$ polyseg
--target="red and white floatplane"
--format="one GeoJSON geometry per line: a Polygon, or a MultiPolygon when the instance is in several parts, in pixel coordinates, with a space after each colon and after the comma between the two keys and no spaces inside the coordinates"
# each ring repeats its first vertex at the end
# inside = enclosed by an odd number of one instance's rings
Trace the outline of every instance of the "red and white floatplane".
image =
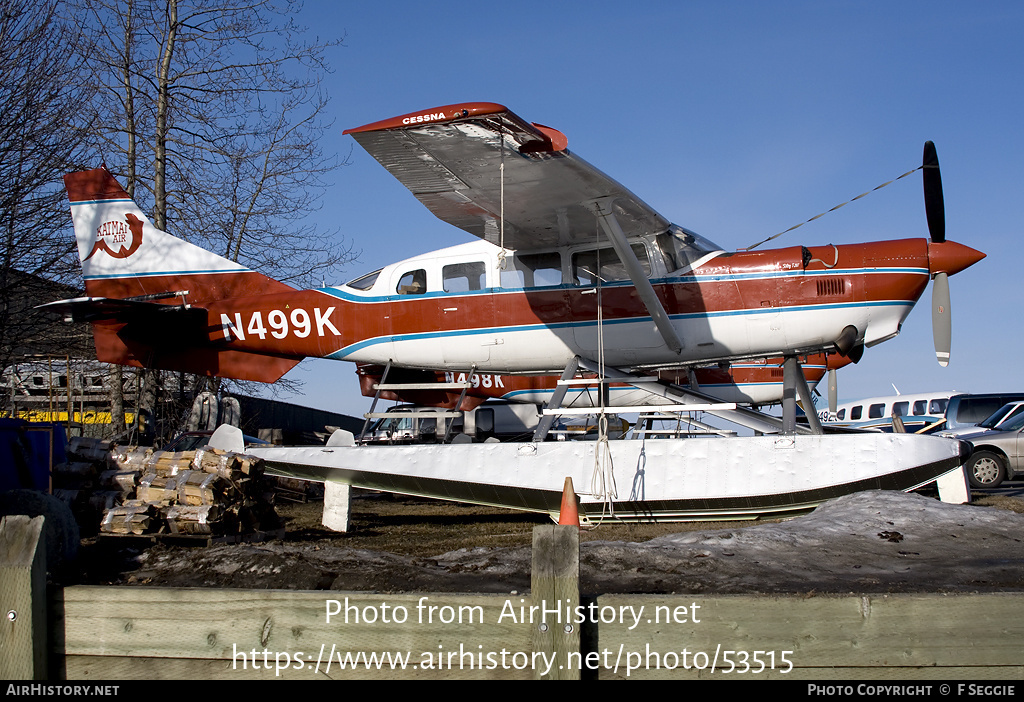
{"type": "MultiPolygon", "coordinates": [[[[985,255],[945,238],[937,157],[929,141],[922,166],[930,237],[845,245],[807,246],[728,252],[688,229],[672,224],[631,192],[570,151],[561,131],[528,122],[497,103],[465,103],[412,113],[347,131],[435,215],[477,237],[478,241],[407,259],[341,285],[299,290],[158,230],[105,168],[66,176],[88,297],[50,304],[69,319],[91,322],[100,361],[273,383],[305,357],[322,357],[381,367],[378,389],[388,389],[389,373],[413,370],[457,374],[558,375],[546,390],[546,415],[531,440],[515,443],[458,443],[405,446],[360,446],[346,433],[336,434],[326,447],[254,449],[281,474],[405,493],[557,514],[565,477],[572,477],[584,514],[629,519],[739,518],[807,511],[825,499],[864,489],[910,490],[936,481],[945,500],[966,500],[960,442],[925,435],[824,433],[812,411],[806,426],[797,422],[797,401],[813,406],[803,364],[821,371],[859,359],[864,349],[894,337],[931,280],[938,361],[949,360],[949,278],[985,255]],[[746,426],[754,436],[546,442],[555,413],[567,411],[564,391],[594,378],[638,391],[656,411],[710,414],[746,426]],[[780,377],[744,397],[740,369],[767,359],[780,377]],[[745,407],[774,401],[783,404],[781,420],[745,407]],[[701,389],[699,377],[731,372],[732,381],[701,389]]],[[[402,390],[452,390],[464,409],[466,382],[437,386],[402,390]]]]}

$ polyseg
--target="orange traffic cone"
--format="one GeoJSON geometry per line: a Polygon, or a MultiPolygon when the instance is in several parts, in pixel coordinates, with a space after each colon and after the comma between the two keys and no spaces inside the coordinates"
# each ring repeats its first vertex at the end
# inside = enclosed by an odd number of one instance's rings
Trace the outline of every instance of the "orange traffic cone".
{"type": "Polygon", "coordinates": [[[564,485],[559,517],[558,525],[571,525],[579,527],[580,523],[576,496],[574,490],[571,477],[566,477],[564,485]]]}

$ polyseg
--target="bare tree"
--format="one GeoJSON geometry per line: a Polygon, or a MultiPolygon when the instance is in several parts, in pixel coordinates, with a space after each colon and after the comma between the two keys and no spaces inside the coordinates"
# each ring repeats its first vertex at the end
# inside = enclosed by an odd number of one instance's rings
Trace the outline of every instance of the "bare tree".
{"type": "Polygon", "coordinates": [[[322,231],[301,221],[315,208],[327,185],[325,177],[340,164],[338,158],[322,153],[319,139],[330,125],[323,115],[328,102],[321,83],[329,70],[325,52],[338,42],[302,43],[303,30],[294,24],[295,6],[290,2],[279,8],[269,0],[190,2],[183,0],[81,0],[97,33],[83,51],[100,83],[95,111],[108,168],[126,179],[138,199],[151,207],[154,225],[281,279],[310,282],[327,269],[346,263],[352,253],[335,231],[322,231]]]}
{"type": "Polygon", "coordinates": [[[56,1],[0,0],[0,224],[0,370],[28,350],[38,352],[67,343],[61,331],[32,309],[34,305],[68,295],[68,286],[79,287],[81,278],[74,239],[67,236],[70,218],[61,176],[87,162],[81,125],[73,121],[79,113],[77,108],[89,102],[90,95],[77,76],[78,60],[73,50],[75,29],[58,18],[56,1]]]}
{"type": "MultiPolygon", "coordinates": [[[[154,225],[274,277],[303,285],[318,281],[325,270],[347,263],[353,254],[335,231],[323,231],[302,221],[317,206],[330,172],[340,165],[339,159],[323,153],[318,144],[329,124],[323,115],[328,101],[323,89],[327,51],[341,42],[303,42],[304,30],[293,22],[298,7],[290,1],[278,6],[270,0],[73,0],[91,36],[79,46],[95,80],[96,98],[91,104],[97,142],[108,168],[125,181],[129,193],[144,207],[150,206],[154,225]]],[[[152,396],[141,401],[142,408],[152,408],[152,396]]]]}

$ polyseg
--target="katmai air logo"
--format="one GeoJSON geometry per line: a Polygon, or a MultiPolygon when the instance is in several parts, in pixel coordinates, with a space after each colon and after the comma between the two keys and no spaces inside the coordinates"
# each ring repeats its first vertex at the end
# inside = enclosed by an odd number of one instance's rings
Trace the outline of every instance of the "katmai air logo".
{"type": "Polygon", "coordinates": [[[144,222],[131,213],[127,213],[123,221],[112,221],[106,222],[97,228],[96,233],[97,239],[92,251],[84,260],[89,260],[97,251],[102,250],[114,258],[123,259],[128,257],[137,251],[143,242],[143,226],[144,222]]]}

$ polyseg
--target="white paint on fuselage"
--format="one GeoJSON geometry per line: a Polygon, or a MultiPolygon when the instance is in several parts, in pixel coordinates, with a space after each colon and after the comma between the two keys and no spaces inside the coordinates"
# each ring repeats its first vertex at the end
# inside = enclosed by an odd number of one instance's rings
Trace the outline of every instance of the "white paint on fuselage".
{"type": "MultiPolygon", "coordinates": [[[[600,327],[592,321],[503,326],[499,318],[489,327],[386,335],[360,341],[331,354],[331,358],[357,362],[464,371],[473,366],[477,371],[494,373],[559,372],[574,355],[597,358],[599,330],[606,364],[619,367],[649,366],[723,361],[797,353],[813,353],[830,347],[849,324],[858,328],[867,347],[896,335],[914,304],[903,300],[871,302],[853,302],[673,315],[670,322],[684,346],[678,355],[668,348],[649,316],[607,320],[600,327]]],[[[500,287],[501,248],[480,240],[407,259],[384,267],[371,289],[358,290],[345,286],[333,289],[338,296],[366,303],[395,301],[403,296],[397,294],[398,284],[409,271],[422,270],[426,273],[426,293],[446,309],[457,310],[461,301],[476,295],[523,295],[523,289],[500,287]],[[486,266],[485,288],[470,295],[443,292],[442,266],[466,261],[483,261],[486,266]]],[[[708,286],[735,284],[737,280],[756,280],[758,274],[723,275],[701,282],[698,270],[687,270],[687,276],[668,275],[653,243],[640,239],[647,247],[653,277],[664,283],[675,277],[708,286]]],[[[580,248],[556,249],[562,256],[562,281],[571,280],[570,254],[580,248]]],[[[596,294],[594,288],[562,286],[572,295],[596,294]]],[[[871,275],[873,270],[831,271],[826,274],[871,275]]],[[[764,276],[785,283],[779,272],[766,272],[764,276]]],[[[797,271],[787,274],[795,278],[813,274],[797,271]]],[[[505,251],[507,265],[514,252],[505,251]]]]}
{"type": "MultiPolygon", "coordinates": [[[[616,321],[604,325],[605,363],[614,366],[627,366],[687,363],[813,352],[829,345],[850,324],[865,331],[865,344],[869,344],[894,335],[913,307],[907,301],[844,307],[844,314],[838,315],[834,306],[786,308],[778,312],[776,322],[781,332],[778,338],[764,338],[749,333],[750,324],[759,322],[757,312],[733,312],[672,320],[673,326],[685,345],[679,356],[665,346],[645,348],[634,343],[637,338],[652,334],[653,323],[649,318],[631,322],[616,321]]],[[[418,334],[388,336],[362,342],[339,352],[334,357],[357,362],[383,364],[393,360],[401,365],[449,370],[466,370],[468,365],[475,365],[477,371],[496,373],[535,372],[542,369],[552,372],[560,371],[571,356],[595,357],[596,349],[580,347],[571,329],[537,325],[526,327],[494,327],[449,333],[442,331],[418,334]],[[453,362],[445,352],[445,340],[461,339],[464,346],[478,348],[479,352],[453,362]]]]}

